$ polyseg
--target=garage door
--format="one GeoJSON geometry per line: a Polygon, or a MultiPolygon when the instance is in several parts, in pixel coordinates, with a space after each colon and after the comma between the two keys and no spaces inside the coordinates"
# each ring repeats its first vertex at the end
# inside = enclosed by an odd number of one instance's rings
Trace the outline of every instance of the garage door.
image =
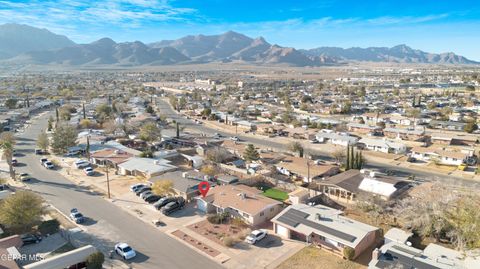
{"type": "Polygon", "coordinates": [[[276,233],[281,236],[285,238],[289,238],[289,234],[290,234],[288,229],[287,228],[280,225],[276,224],[276,233]]]}

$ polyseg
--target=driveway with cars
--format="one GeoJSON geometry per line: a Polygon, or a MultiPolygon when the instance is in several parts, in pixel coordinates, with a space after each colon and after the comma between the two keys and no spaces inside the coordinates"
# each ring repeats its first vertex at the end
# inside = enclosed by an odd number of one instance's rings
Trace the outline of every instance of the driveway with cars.
{"type": "Polygon", "coordinates": [[[135,268],[221,268],[221,266],[187,247],[156,229],[153,225],[149,225],[121,209],[106,199],[100,194],[84,186],[79,186],[70,181],[54,170],[49,170],[41,166],[38,156],[34,154],[35,141],[39,133],[47,127],[47,120],[51,113],[47,113],[32,122],[25,132],[18,135],[17,140],[21,143],[17,143],[17,149],[23,156],[19,157],[19,162],[25,163],[26,167],[19,167],[18,170],[29,173],[35,178],[26,183],[31,190],[39,194],[47,201],[51,203],[65,215],[69,215],[70,208],[78,208],[84,215],[93,221],[88,225],[81,226],[88,234],[90,238],[84,241],[93,245],[106,253],[113,248],[116,243],[125,242],[132,246],[137,252],[137,256],[129,262],[135,268]]]}

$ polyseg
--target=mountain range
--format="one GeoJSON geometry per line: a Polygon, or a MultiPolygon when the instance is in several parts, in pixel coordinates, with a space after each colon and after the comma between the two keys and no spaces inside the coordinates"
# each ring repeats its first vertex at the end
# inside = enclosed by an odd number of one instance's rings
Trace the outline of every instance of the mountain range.
{"type": "Polygon", "coordinates": [[[451,53],[434,54],[413,49],[405,45],[401,45],[390,48],[383,47],[355,48],[346,49],[334,47],[322,47],[306,50],[300,50],[268,43],[263,37],[253,38],[231,31],[218,35],[191,35],[175,40],[165,40],[149,44],[145,44],[139,41],[118,43],[107,37],[88,44],[76,44],[65,36],[57,35],[45,29],[40,29],[25,25],[13,24],[0,25],[0,61],[6,64],[67,65],[74,66],[112,65],[121,66],[168,65],[219,62],[233,62],[263,65],[312,66],[343,64],[353,61],[448,64],[479,64],[462,56],[451,53]]]}

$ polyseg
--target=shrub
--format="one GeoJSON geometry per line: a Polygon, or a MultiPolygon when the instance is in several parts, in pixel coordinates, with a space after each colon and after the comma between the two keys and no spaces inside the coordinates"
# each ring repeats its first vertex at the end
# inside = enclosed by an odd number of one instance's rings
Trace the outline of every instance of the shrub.
{"type": "Polygon", "coordinates": [[[223,244],[228,247],[231,247],[237,243],[235,239],[229,236],[225,237],[223,239],[223,244]]]}
{"type": "Polygon", "coordinates": [[[38,227],[39,232],[43,235],[52,234],[53,234],[59,231],[60,222],[56,219],[52,219],[52,220],[43,221],[38,227]]]}
{"type": "Polygon", "coordinates": [[[251,229],[247,228],[247,229],[242,230],[240,234],[238,236],[239,239],[243,241],[251,232],[251,229]]]}
{"type": "Polygon", "coordinates": [[[343,255],[346,259],[351,261],[351,259],[352,261],[355,255],[355,249],[352,248],[348,246],[345,246],[343,250],[343,255]]]}
{"type": "Polygon", "coordinates": [[[228,220],[229,216],[229,214],[225,212],[224,213],[212,215],[208,216],[207,219],[210,223],[215,224],[220,224],[224,223],[228,220]]]}
{"type": "Polygon", "coordinates": [[[87,269],[102,269],[103,267],[104,257],[103,253],[99,252],[96,252],[88,256],[86,261],[87,269]]]}
{"type": "Polygon", "coordinates": [[[232,225],[240,228],[247,227],[248,227],[248,224],[244,223],[246,222],[244,221],[240,218],[236,217],[237,218],[233,218],[231,222],[232,225]]]}

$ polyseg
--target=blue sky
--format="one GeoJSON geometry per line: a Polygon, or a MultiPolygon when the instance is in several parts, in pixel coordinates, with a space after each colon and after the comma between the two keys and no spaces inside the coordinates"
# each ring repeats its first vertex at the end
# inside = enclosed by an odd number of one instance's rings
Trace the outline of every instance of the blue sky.
{"type": "Polygon", "coordinates": [[[190,34],[217,34],[230,30],[237,31],[253,37],[262,36],[271,43],[299,48],[312,48],[320,46],[360,47],[375,46],[391,46],[403,44],[430,52],[447,52],[452,51],[475,60],[480,60],[480,4],[478,0],[398,0],[394,1],[384,0],[343,1],[331,0],[318,1],[248,0],[111,0],[104,1],[72,0],[57,1],[50,0],[8,1],[0,0],[0,23],[15,22],[48,29],[56,33],[66,35],[76,42],[87,43],[106,36],[118,41],[130,41],[139,40],[147,43],[164,39],[174,39],[190,34]]]}

